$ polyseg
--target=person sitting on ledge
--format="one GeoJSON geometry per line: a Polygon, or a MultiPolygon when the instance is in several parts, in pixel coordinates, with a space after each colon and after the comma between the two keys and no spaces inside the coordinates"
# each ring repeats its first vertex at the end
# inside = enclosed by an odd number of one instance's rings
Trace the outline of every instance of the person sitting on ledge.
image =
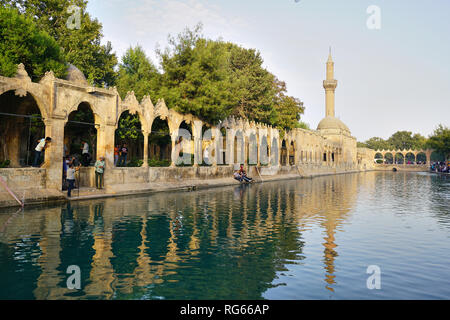
{"type": "Polygon", "coordinates": [[[233,175],[234,175],[234,179],[239,180],[237,181],[242,182],[243,179],[240,173],[238,172],[240,171],[235,171],[233,175]]]}
{"type": "Polygon", "coordinates": [[[253,179],[247,176],[247,174],[245,170],[244,171],[244,167],[241,163],[240,170],[238,171],[240,176],[241,176],[242,180],[246,182],[253,182],[253,179]]]}

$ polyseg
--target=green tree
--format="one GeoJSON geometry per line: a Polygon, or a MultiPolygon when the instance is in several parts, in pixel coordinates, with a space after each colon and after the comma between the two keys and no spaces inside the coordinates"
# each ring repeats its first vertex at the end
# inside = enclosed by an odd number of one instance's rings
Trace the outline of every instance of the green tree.
{"type": "Polygon", "coordinates": [[[398,131],[392,135],[388,140],[388,143],[395,149],[407,150],[408,149],[420,149],[424,146],[426,138],[422,136],[419,134],[412,135],[412,132],[408,131],[398,131]]]}
{"type": "Polygon", "coordinates": [[[158,51],[163,72],[159,95],[180,112],[193,114],[210,123],[216,123],[230,115],[289,129],[299,127],[300,114],[304,112],[303,104],[297,99],[286,95],[286,85],[263,67],[263,59],[256,50],[243,48],[235,44],[218,40],[205,39],[201,34],[202,25],[197,25],[193,30],[187,29],[176,37],[169,36],[169,47],[164,51],[158,51]]]}
{"type": "Polygon", "coordinates": [[[125,98],[127,91],[134,91],[136,97],[140,102],[144,95],[149,95],[155,102],[160,88],[160,80],[161,76],[156,67],[146,55],[143,49],[139,45],[134,48],[130,47],[122,58],[122,62],[119,64],[119,68],[117,82],[117,88],[122,98],[125,98]]]}
{"type": "Polygon", "coordinates": [[[364,145],[362,146],[375,150],[387,150],[392,149],[392,145],[387,141],[379,137],[372,137],[360,145],[364,145]]]}
{"type": "Polygon", "coordinates": [[[287,91],[285,82],[280,81],[276,78],[273,84],[276,89],[276,94],[273,98],[273,106],[275,113],[274,119],[272,122],[275,126],[281,129],[286,129],[301,128],[309,129],[308,125],[300,122],[300,115],[304,113],[304,109],[303,104],[299,99],[289,96],[285,94],[287,91]]]}
{"type": "Polygon", "coordinates": [[[10,77],[14,76],[17,70],[17,65],[23,63],[28,74],[33,80],[38,80],[49,70],[53,70],[56,76],[61,77],[65,75],[66,66],[64,58],[56,41],[44,31],[40,31],[32,19],[21,15],[16,9],[0,6],[0,73],[4,76],[10,77]]]}
{"type": "Polygon", "coordinates": [[[310,125],[308,123],[301,121],[299,121],[299,128],[305,129],[307,130],[311,130],[310,125]]]}
{"type": "MultiPolygon", "coordinates": [[[[114,84],[116,74],[113,67],[117,64],[117,59],[109,42],[105,45],[101,45],[102,33],[102,26],[97,19],[92,19],[86,11],[87,1],[83,0],[71,0],[67,1],[53,0],[0,0],[2,4],[17,8],[23,13],[34,20],[37,25],[41,30],[45,30],[51,37],[53,37],[62,49],[65,60],[74,65],[84,73],[87,79],[91,84],[99,86],[110,85],[114,84]],[[75,18],[80,15],[80,25],[70,29],[67,23],[72,21],[70,17],[75,18]],[[69,10],[75,8],[70,6],[75,6],[79,9],[73,10],[69,10]]],[[[77,23],[76,19],[72,20],[77,23]]]]}
{"type": "Polygon", "coordinates": [[[435,150],[435,151],[444,155],[446,159],[450,159],[450,129],[444,125],[440,124],[434,131],[432,135],[429,138],[426,144],[426,146],[430,148],[435,150]]]}
{"type": "Polygon", "coordinates": [[[231,43],[225,44],[230,54],[229,68],[230,67],[233,96],[236,100],[233,108],[232,115],[263,123],[272,123],[276,116],[276,112],[273,107],[275,102],[281,104],[280,109],[284,107],[286,108],[288,103],[293,101],[284,101],[282,96],[277,97],[277,101],[274,101],[277,94],[282,90],[277,86],[280,82],[272,74],[262,67],[263,60],[259,52],[253,49],[247,49],[231,43]]]}
{"type": "Polygon", "coordinates": [[[183,113],[190,113],[210,123],[216,123],[230,115],[232,110],[234,100],[231,91],[230,73],[228,69],[228,54],[221,42],[204,39],[200,36],[201,24],[193,30],[186,29],[176,37],[169,36],[169,47],[164,51],[156,51],[160,58],[163,71],[160,94],[170,106],[183,113]]]}

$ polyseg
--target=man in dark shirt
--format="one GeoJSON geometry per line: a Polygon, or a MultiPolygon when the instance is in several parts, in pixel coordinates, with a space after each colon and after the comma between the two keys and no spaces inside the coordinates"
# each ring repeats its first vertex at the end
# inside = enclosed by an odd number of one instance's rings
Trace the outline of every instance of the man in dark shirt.
{"type": "Polygon", "coordinates": [[[118,164],[118,166],[126,166],[126,163],[128,151],[127,144],[123,144],[123,146],[119,149],[120,151],[120,156],[118,164]]]}

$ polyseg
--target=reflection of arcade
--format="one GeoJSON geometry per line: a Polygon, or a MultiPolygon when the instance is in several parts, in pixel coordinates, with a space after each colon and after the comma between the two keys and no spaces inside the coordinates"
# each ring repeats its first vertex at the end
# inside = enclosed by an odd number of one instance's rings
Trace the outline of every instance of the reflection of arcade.
{"type": "MultiPolygon", "coordinates": [[[[286,185],[268,183],[259,185],[199,191],[192,193],[161,194],[134,199],[120,198],[79,204],[75,207],[52,208],[36,212],[28,211],[25,215],[33,214],[32,223],[27,219],[17,219],[7,227],[0,241],[8,243],[22,234],[40,234],[40,255],[37,261],[42,270],[36,281],[35,297],[39,299],[62,299],[81,298],[66,295],[70,291],[64,287],[68,262],[67,241],[72,235],[74,244],[92,252],[82,270],[89,275],[81,297],[110,299],[118,292],[126,297],[135,293],[136,288],[143,288],[168,281],[183,281],[186,270],[179,267],[203,258],[199,254],[207,247],[221,248],[219,254],[233,254],[250,252],[264,258],[265,264],[257,278],[251,276],[251,270],[240,269],[244,274],[234,276],[220,285],[232,286],[248,278],[249,290],[258,291],[260,295],[270,287],[278,271],[285,270],[287,261],[303,259],[303,244],[300,232],[308,228],[307,224],[320,222],[325,231],[324,244],[324,263],[326,288],[333,291],[332,286],[335,282],[335,260],[338,255],[336,251],[335,232],[341,222],[345,219],[356,198],[358,175],[341,175],[317,178],[286,185]],[[261,252],[253,246],[256,241],[270,242],[278,243],[273,247],[267,247],[261,252]],[[135,244],[123,251],[116,251],[121,240],[135,244]],[[132,269],[122,270],[123,266],[117,262],[120,257],[120,263],[132,269]]],[[[237,262],[239,268],[245,259],[237,262]]]]}

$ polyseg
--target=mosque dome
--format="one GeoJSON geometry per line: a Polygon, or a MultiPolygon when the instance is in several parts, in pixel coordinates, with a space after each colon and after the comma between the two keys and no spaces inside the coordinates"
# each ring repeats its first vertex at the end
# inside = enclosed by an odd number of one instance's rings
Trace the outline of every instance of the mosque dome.
{"type": "Polygon", "coordinates": [[[69,66],[67,70],[67,75],[65,79],[71,82],[73,82],[80,85],[88,85],[88,83],[84,75],[78,68],[71,64],[69,64],[69,66]]]}
{"type": "Polygon", "coordinates": [[[318,125],[317,130],[337,130],[335,129],[346,131],[344,132],[350,133],[349,129],[342,121],[335,117],[330,116],[326,116],[328,117],[323,118],[318,125]]]}

